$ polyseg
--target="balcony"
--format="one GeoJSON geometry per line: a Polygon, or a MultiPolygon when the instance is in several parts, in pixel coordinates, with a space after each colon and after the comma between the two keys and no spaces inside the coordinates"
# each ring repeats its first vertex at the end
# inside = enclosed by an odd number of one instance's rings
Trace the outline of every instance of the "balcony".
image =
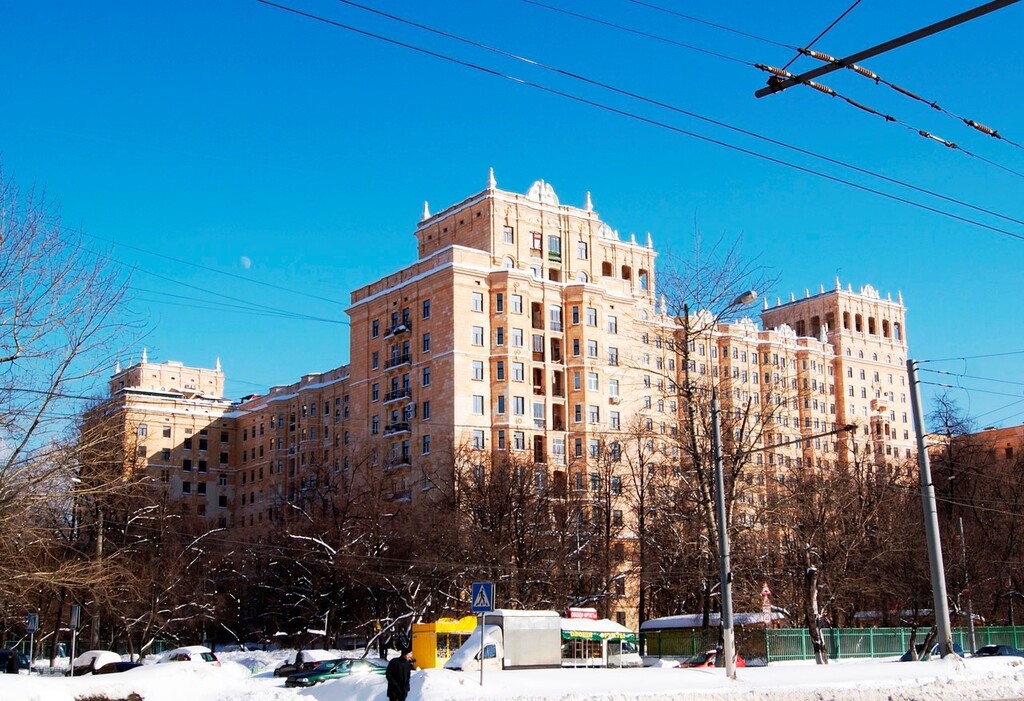
{"type": "Polygon", "coordinates": [[[411,355],[408,353],[404,353],[399,355],[393,355],[385,361],[385,369],[390,369],[411,363],[411,355]]]}
{"type": "Polygon", "coordinates": [[[389,423],[384,425],[383,435],[387,436],[399,433],[410,432],[410,423],[407,421],[401,421],[399,422],[389,423]]]}
{"type": "Polygon", "coordinates": [[[410,320],[404,320],[386,329],[385,334],[385,338],[394,336],[403,333],[411,332],[412,326],[410,320]]]}
{"type": "Polygon", "coordinates": [[[409,454],[405,454],[386,460],[384,466],[386,470],[397,469],[410,466],[411,464],[409,454]]]}
{"type": "Polygon", "coordinates": [[[402,387],[397,389],[388,391],[384,395],[384,403],[387,403],[405,398],[411,398],[411,387],[402,387]]]}

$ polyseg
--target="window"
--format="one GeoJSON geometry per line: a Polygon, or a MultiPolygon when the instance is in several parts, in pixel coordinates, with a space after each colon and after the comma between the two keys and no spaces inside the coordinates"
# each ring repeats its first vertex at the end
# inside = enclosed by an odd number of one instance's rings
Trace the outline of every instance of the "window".
{"type": "Polygon", "coordinates": [[[608,361],[609,365],[616,366],[619,364],[619,360],[618,349],[614,347],[608,347],[608,361]]]}
{"type": "Polygon", "coordinates": [[[546,428],[545,411],[545,406],[543,402],[534,402],[533,405],[534,428],[542,430],[546,428]]]}
{"type": "Polygon", "coordinates": [[[577,243],[577,258],[581,260],[588,260],[588,243],[581,241],[577,243]]]}
{"type": "Polygon", "coordinates": [[[511,332],[511,343],[512,347],[522,348],[524,343],[524,334],[522,329],[513,328],[511,332]]]}
{"type": "Polygon", "coordinates": [[[200,495],[207,495],[207,485],[205,482],[197,483],[197,493],[200,495]]]}
{"type": "MultiPolygon", "coordinates": [[[[595,438],[591,438],[588,442],[588,456],[591,458],[595,458],[599,457],[600,449],[600,444],[599,440],[595,438]]],[[[596,492],[599,488],[599,478],[597,473],[591,473],[591,489],[596,492]],[[598,481],[595,483],[595,479],[598,481]]]]}
{"type": "Polygon", "coordinates": [[[505,379],[505,361],[500,360],[496,362],[495,375],[496,373],[496,379],[500,381],[505,379]]]}
{"type": "Polygon", "coordinates": [[[495,341],[495,345],[499,346],[503,346],[505,343],[504,327],[497,327],[495,332],[496,334],[495,341]]]}
{"type": "Polygon", "coordinates": [[[540,252],[542,250],[543,240],[543,235],[539,232],[530,232],[531,236],[531,247],[532,251],[540,252]]]}
{"type": "Polygon", "coordinates": [[[472,433],[472,448],[475,449],[480,450],[484,448],[484,431],[476,429],[472,433]]]}
{"type": "Polygon", "coordinates": [[[563,331],[563,317],[562,308],[559,306],[551,306],[549,309],[549,328],[553,331],[563,331]]]}
{"type": "Polygon", "coordinates": [[[431,409],[430,402],[429,400],[422,403],[422,419],[426,420],[430,419],[430,415],[431,409]]]}
{"type": "Polygon", "coordinates": [[[484,334],[482,326],[473,326],[471,330],[471,341],[472,345],[477,346],[484,346],[484,334]]]}
{"type": "Polygon", "coordinates": [[[598,344],[596,340],[587,340],[587,356],[591,358],[598,358],[598,344]]]}
{"type": "Polygon", "coordinates": [[[192,463],[191,459],[183,459],[182,466],[183,471],[191,471],[192,467],[192,463]]]}
{"type": "Polygon", "coordinates": [[[515,431],[513,434],[513,445],[514,449],[519,450],[525,450],[525,433],[521,431],[515,431]]]}
{"type": "Polygon", "coordinates": [[[609,392],[609,396],[617,398],[619,397],[619,381],[616,379],[609,379],[608,382],[609,392]]]}
{"type": "Polygon", "coordinates": [[[588,405],[588,423],[593,424],[598,424],[600,421],[600,408],[595,405],[588,405]]]}
{"type": "Polygon", "coordinates": [[[587,372],[587,386],[588,390],[599,390],[599,380],[597,372],[587,372]]]}
{"type": "Polygon", "coordinates": [[[513,396],[513,414],[517,416],[521,416],[525,415],[525,398],[521,396],[513,396]]]}
{"type": "Polygon", "coordinates": [[[588,326],[597,326],[597,312],[596,308],[588,307],[586,311],[586,322],[588,326]]]}
{"type": "Polygon", "coordinates": [[[548,235],[548,246],[549,250],[548,255],[548,259],[555,261],[561,261],[561,240],[559,236],[555,235],[548,235]]]}
{"type": "Polygon", "coordinates": [[[422,301],[422,318],[425,319],[430,318],[431,314],[431,299],[427,299],[422,301]]]}
{"type": "Polygon", "coordinates": [[[574,405],[574,422],[578,423],[582,422],[582,405],[578,403],[574,405]]]}
{"type": "Polygon", "coordinates": [[[228,452],[219,452],[219,465],[226,465],[228,462],[228,452]]]}
{"type": "Polygon", "coordinates": [[[426,455],[430,453],[430,447],[431,439],[430,435],[424,435],[422,438],[422,454],[426,455]]]}
{"type": "Polygon", "coordinates": [[[183,482],[181,489],[182,494],[192,494],[192,482],[183,482]]]}
{"type": "Polygon", "coordinates": [[[503,239],[504,243],[510,245],[514,244],[514,231],[513,227],[509,226],[503,226],[503,239]]]}
{"type": "Polygon", "coordinates": [[[610,415],[610,425],[612,429],[617,430],[620,428],[620,413],[617,411],[611,411],[609,417],[610,415]]]}
{"type": "Polygon", "coordinates": [[[511,313],[523,314],[523,299],[522,295],[514,294],[511,297],[511,313]]]}
{"type": "Polygon", "coordinates": [[[372,401],[378,401],[380,392],[379,391],[379,383],[373,383],[371,389],[371,397],[372,401]]]}
{"type": "Polygon", "coordinates": [[[497,293],[495,296],[495,313],[504,313],[504,293],[497,293]]]}
{"type": "Polygon", "coordinates": [[[472,399],[473,409],[473,413],[476,415],[483,415],[484,401],[484,397],[481,395],[473,395],[472,399]]]}
{"type": "Polygon", "coordinates": [[[475,380],[481,381],[484,379],[483,368],[483,361],[472,361],[472,379],[475,380]]]}
{"type": "Polygon", "coordinates": [[[617,334],[617,317],[613,316],[607,316],[607,328],[608,332],[613,334],[617,334]]]}
{"type": "Polygon", "coordinates": [[[138,425],[138,437],[146,437],[148,433],[148,427],[146,423],[142,423],[138,425]]]}
{"type": "Polygon", "coordinates": [[[162,430],[162,435],[166,438],[170,438],[171,436],[171,427],[169,426],[164,426],[162,430]]]}
{"type": "Polygon", "coordinates": [[[518,382],[524,382],[525,376],[524,363],[520,362],[512,362],[512,380],[518,382]]]}
{"type": "Polygon", "coordinates": [[[497,402],[496,413],[503,416],[506,412],[506,398],[504,394],[497,394],[497,402]]]}
{"type": "Polygon", "coordinates": [[[471,307],[472,311],[481,312],[483,311],[483,292],[472,292],[471,301],[471,307]]]}

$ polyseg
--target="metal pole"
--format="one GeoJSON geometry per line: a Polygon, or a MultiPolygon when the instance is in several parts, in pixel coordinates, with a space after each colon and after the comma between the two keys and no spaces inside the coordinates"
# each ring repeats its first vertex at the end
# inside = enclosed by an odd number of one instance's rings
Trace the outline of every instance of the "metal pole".
{"type": "Polygon", "coordinates": [[[996,0],[896,38],[847,57],[785,80],[770,81],[768,86],[755,91],[755,97],[759,98],[788,88],[853,64],[863,60],[896,48],[976,18],[1020,1],[1018,0],[996,0]]]}
{"type": "Polygon", "coordinates": [[[722,463],[719,406],[717,392],[712,388],[711,412],[712,416],[712,440],[716,488],[716,506],[719,553],[721,600],[721,621],[726,673],[728,678],[735,679],[735,653],[733,631],[733,618],[731,588],[731,571],[725,507],[724,478],[722,463]]]}
{"type": "Polygon", "coordinates": [[[953,652],[944,569],[939,532],[935,493],[931,475],[929,458],[925,442],[925,430],[921,406],[920,390],[915,361],[908,359],[906,363],[909,377],[912,410],[917,438],[918,459],[926,535],[932,582],[935,622],[937,629],[939,650],[942,658],[953,652]]]}
{"type": "Polygon", "coordinates": [[[958,518],[958,532],[961,543],[962,564],[964,572],[964,591],[966,594],[966,607],[969,650],[972,654],[977,650],[971,598],[970,593],[965,540],[962,517],[958,518]]]}
{"type": "Polygon", "coordinates": [[[486,613],[481,611],[480,622],[481,631],[480,640],[481,638],[479,658],[480,670],[480,685],[483,686],[484,662],[484,650],[485,628],[485,619],[486,613]]]}

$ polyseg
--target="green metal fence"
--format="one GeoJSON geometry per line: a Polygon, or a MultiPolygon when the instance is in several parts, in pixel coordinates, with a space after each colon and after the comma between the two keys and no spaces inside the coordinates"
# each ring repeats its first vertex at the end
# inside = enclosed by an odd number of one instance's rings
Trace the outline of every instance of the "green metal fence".
{"type": "MultiPolygon", "coordinates": [[[[822,630],[830,659],[845,659],[899,656],[909,649],[912,628],[826,628],[822,630]]],[[[814,658],[813,647],[806,629],[790,629],[736,628],[736,643],[738,652],[747,660],[760,659],[767,661],[805,660],[814,658]]],[[[642,650],[646,656],[684,658],[716,647],[718,640],[718,628],[705,631],[698,629],[668,629],[641,633],[642,650]]],[[[1010,626],[976,627],[975,639],[977,647],[989,644],[1002,644],[1024,649],[1024,627],[1010,626]]],[[[970,653],[967,629],[957,628],[952,631],[953,641],[970,653]]],[[[929,632],[929,627],[919,627],[915,642],[922,643],[929,632]]]]}

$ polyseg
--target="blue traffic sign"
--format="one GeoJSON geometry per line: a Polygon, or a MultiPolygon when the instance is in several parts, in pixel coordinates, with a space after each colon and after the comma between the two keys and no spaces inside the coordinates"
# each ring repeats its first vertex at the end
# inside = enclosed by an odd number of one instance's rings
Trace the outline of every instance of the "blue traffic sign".
{"type": "Polygon", "coordinates": [[[473,613],[479,613],[494,611],[494,586],[492,582],[474,582],[471,588],[471,609],[473,613]]]}
{"type": "Polygon", "coordinates": [[[25,628],[27,633],[31,635],[35,633],[38,629],[39,623],[38,614],[34,613],[29,613],[26,618],[25,628]]]}

